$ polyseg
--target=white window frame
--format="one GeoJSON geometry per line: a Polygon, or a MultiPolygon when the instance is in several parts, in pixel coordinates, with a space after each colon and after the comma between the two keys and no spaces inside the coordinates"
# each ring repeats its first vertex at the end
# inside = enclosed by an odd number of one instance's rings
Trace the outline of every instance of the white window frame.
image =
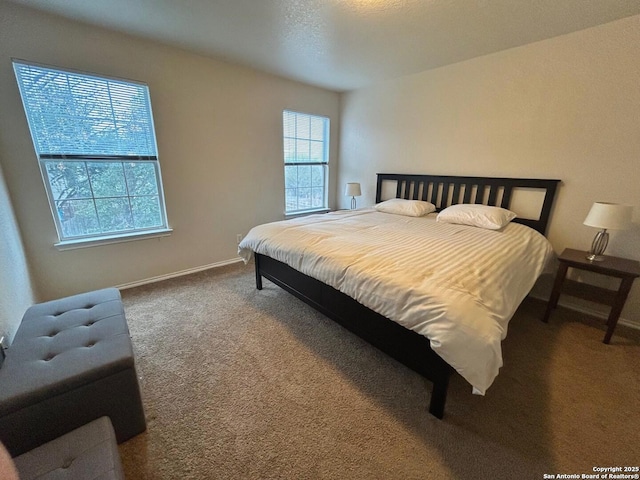
{"type": "MultiPolygon", "coordinates": [[[[42,177],[59,241],[55,245],[60,249],[74,248],[135,240],[142,238],[168,235],[172,230],[168,225],[161,173],[157,150],[149,90],[145,83],[35,63],[17,59],[13,59],[14,68],[42,177]],[[138,89],[138,93],[143,94],[147,117],[143,123],[147,131],[146,146],[139,151],[130,151],[127,144],[127,152],[123,153],[123,147],[119,153],[104,152],[105,146],[91,147],[89,141],[74,142],[81,147],[81,153],[76,152],[56,151],[55,153],[43,151],[42,144],[48,144],[43,133],[52,124],[31,119],[34,114],[28,106],[21,78],[22,71],[32,70],[52,71],[76,80],[84,78],[89,82],[96,81],[106,83],[109,87],[108,101],[112,109],[114,101],[110,90],[119,84],[138,89]],[[62,200],[55,198],[47,166],[51,168],[57,163],[62,168],[75,164],[86,173],[86,182],[92,194],[81,197],[62,200]],[[60,206],[67,200],[93,201],[99,232],[74,235],[66,235],[62,222],[63,213],[60,206]],[[118,162],[122,168],[122,175],[125,191],[114,195],[96,195],[89,170],[89,163],[94,169],[101,164],[117,169],[118,162]],[[131,218],[131,228],[113,229],[107,231],[101,221],[96,202],[115,199],[126,202],[131,218]],[[132,192],[133,188],[129,183],[125,169],[143,165],[147,170],[149,165],[153,165],[156,187],[156,192],[149,194],[132,192]],[[135,227],[133,202],[144,197],[153,197],[154,204],[156,195],[160,214],[158,224],[144,227],[135,227]],[[93,154],[92,148],[103,149],[93,154]]],[[[116,113],[112,110],[114,126],[122,128],[117,119],[116,113]]],[[[76,98],[69,92],[69,101],[73,102],[76,98]]],[[[90,117],[82,117],[79,122],[90,117]]],[[[56,145],[48,150],[56,150],[56,145]]],[[[108,102],[99,105],[105,107],[108,102]]],[[[119,218],[114,215],[111,220],[119,218]]]]}
{"type": "MultiPolygon", "coordinates": [[[[285,197],[284,214],[288,216],[319,212],[328,211],[329,163],[330,127],[330,118],[325,116],[318,115],[290,110],[283,110],[283,151],[284,155],[285,197]],[[287,190],[292,188],[287,186],[287,167],[291,168],[295,167],[297,173],[299,167],[312,167],[315,166],[320,166],[323,172],[322,189],[322,206],[305,206],[301,207],[297,202],[297,208],[289,209],[287,198],[287,190]],[[296,129],[294,135],[287,135],[287,115],[301,116],[309,118],[309,120],[314,119],[322,121],[322,140],[312,138],[311,127],[308,136],[300,136],[296,129]],[[297,146],[297,141],[309,144],[309,150],[311,150],[311,143],[315,143],[322,142],[322,156],[321,161],[301,160],[302,155],[296,149],[293,161],[288,161],[288,157],[291,153],[287,146],[287,142],[294,142],[297,146]]],[[[293,186],[296,190],[303,188],[316,189],[320,187],[312,185],[308,187],[293,186]]],[[[314,193],[310,191],[310,199],[314,193]]],[[[296,199],[301,198],[297,194],[296,199]]],[[[310,152],[304,152],[306,155],[310,152]]]]}

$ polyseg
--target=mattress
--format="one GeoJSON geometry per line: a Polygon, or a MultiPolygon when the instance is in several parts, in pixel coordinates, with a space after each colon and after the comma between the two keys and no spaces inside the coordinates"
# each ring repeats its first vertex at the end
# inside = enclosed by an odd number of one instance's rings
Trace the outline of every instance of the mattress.
{"type": "Polygon", "coordinates": [[[374,208],[315,215],[261,225],[253,228],[239,245],[239,254],[247,263],[254,252],[266,255],[331,286],[391,320],[428,338],[432,349],[448,363],[473,386],[474,393],[484,394],[494,380],[503,364],[501,342],[506,336],[509,321],[519,305],[554,256],[552,247],[545,237],[533,229],[513,222],[500,230],[489,230],[475,227],[437,222],[435,213],[420,218],[379,212],[374,208]]]}

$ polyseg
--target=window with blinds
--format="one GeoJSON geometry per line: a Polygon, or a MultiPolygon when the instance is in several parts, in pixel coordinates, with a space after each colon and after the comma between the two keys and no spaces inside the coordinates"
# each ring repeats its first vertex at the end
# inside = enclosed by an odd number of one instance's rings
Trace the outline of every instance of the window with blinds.
{"type": "Polygon", "coordinates": [[[327,193],[328,183],[329,118],[285,110],[283,114],[285,187],[285,214],[294,214],[328,209],[327,193]]]}
{"type": "Polygon", "coordinates": [[[57,230],[61,242],[121,237],[139,233],[151,233],[168,229],[148,86],[146,84],[51,68],[14,60],[14,69],[57,230]]]}

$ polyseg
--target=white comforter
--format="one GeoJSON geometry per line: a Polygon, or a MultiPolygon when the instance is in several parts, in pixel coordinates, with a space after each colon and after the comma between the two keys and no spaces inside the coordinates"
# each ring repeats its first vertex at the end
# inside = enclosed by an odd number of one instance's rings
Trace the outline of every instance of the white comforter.
{"type": "Polygon", "coordinates": [[[506,336],[508,323],[515,311],[553,255],[552,247],[545,237],[529,227],[513,223],[499,231],[435,222],[435,214],[417,218],[378,212],[372,208],[309,216],[261,225],[252,229],[239,245],[239,255],[247,262],[254,251],[272,257],[303,273],[330,285],[384,316],[428,338],[433,350],[460,373],[474,388],[474,393],[484,394],[495,378],[502,364],[501,341],[506,336]]]}

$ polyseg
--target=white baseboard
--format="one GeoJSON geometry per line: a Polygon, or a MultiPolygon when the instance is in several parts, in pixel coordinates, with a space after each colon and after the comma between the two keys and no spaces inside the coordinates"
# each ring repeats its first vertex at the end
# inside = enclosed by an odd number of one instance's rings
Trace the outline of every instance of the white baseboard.
{"type": "Polygon", "coordinates": [[[239,257],[232,259],[192,268],[158,276],[118,285],[115,287],[121,290],[132,288],[148,284],[159,282],[173,278],[191,274],[214,268],[225,266],[244,261],[239,257]]]}
{"type": "MultiPolygon", "coordinates": [[[[561,297],[559,305],[565,308],[585,314],[591,316],[605,320],[607,319],[608,315],[600,311],[595,310],[584,306],[569,302],[564,302],[561,297]]],[[[636,322],[620,317],[617,324],[640,330],[640,324],[636,322]]],[[[545,298],[539,295],[533,295],[532,293],[531,297],[545,302],[547,302],[549,297],[545,298]]]]}

